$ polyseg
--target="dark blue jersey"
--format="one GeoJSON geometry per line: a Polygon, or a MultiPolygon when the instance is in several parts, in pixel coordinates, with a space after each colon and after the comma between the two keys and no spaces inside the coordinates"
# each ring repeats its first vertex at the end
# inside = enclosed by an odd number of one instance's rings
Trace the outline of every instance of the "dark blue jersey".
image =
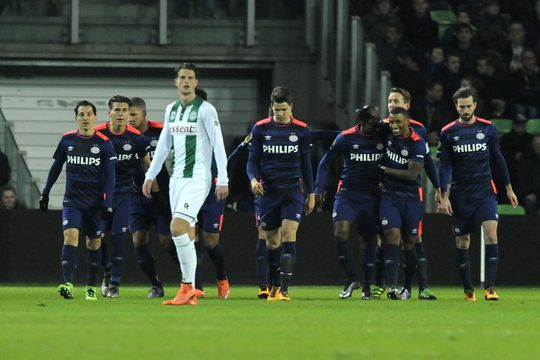
{"type": "Polygon", "coordinates": [[[319,194],[323,192],[328,166],[330,162],[339,156],[343,156],[343,169],[341,173],[341,188],[344,189],[373,194],[378,192],[381,179],[380,172],[377,166],[382,159],[385,151],[385,136],[383,132],[378,130],[374,134],[370,135],[361,132],[357,125],[340,133],[335,140],[331,147],[321,160],[318,168],[315,192],[319,194]]]}
{"type": "Polygon", "coordinates": [[[277,124],[272,118],[267,118],[256,123],[252,130],[252,138],[249,144],[249,157],[247,167],[249,179],[261,178],[265,191],[285,191],[296,186],[303,180],[308,193],[313,192],[313,176],[311,168],[310,151],[311,146],[309,129],[307,124],[293,118],[288,124],[284,125],[277,124]]]}
{"type": "MultiPolygon", "coordinates": [[[[386,148],[386,152],[383,163],[385,167],[401,170],[407,170],[409,166],[409,161],[416,161],[423,164],[426,151],[425,141],[410,127],[410,134],[406,137],[397,137],[391,134],[387,136],[386,148]]],[[[415,181],[409,181],[397,178],[387,174],[384,180],[384,191],[402,196],[417,198],[419,197],[420,177],[419,175],[415,181]]]]}
{"type": "Polygon", "coordinates": [[[116,155],[111,141],[103,134],[97,131],[92,136],[86,137],[79,134],[78,129],[64,134],[58,145],[53,157],[55,160],[49,173],[46,185],[42,193],[48,195],[54,183],[57,179],[62,169],[63,164],[66,163],[66,188],[63,203],[64,207],[68,207],[80,209],[86,209],[104,206],[111,207],[115,181],[115,173],[116,155]]]}
{"type": "Polygon", "coordinates": [[[140,131],[128,125],[122,134],[115,134],[110,131],[108,122],[97,126],[96,129],[106,135],[111,141],[117,154],[118,162],[116,168],[116,180],[115,193],[130,193],[134,192],[134,177],[135,169],[141,167],[141,159],[147,154],[149,146],[147,139],[142,135],[140,131]]]}
{"type": "Polygon", "coordinates": [[[463,124],[456,120],[442,128],[440,136],[439,156],[441,160],[440,172],[441,188],[446,190],[450,176],[452,180],[451,193],[452,197],[482,197],[495,192],[489,160],[493,159],[500,169],[506,184],[510,184],[507,168],[501,153],[496,127],[489,121],[478,117],[471,125],[463,124]]]}

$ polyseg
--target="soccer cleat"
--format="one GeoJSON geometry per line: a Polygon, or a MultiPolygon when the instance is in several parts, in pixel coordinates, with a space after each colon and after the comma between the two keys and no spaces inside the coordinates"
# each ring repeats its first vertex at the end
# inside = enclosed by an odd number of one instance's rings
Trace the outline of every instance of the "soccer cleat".
{"type": "Polygon", "coordinates": [[[380,299],[384,293],[385,291],[386,290],[382,287],[377,286],[379,285],[371,285],[370,287],[371,297],[374,299],[380,299]]]}
{"type": "Polygon", "coordinates": [[[202,290],[198,289],[194,289],[195,293],[198,299],[199,298],[205,298],[207,297],[206,293],[202,290]]]}
{"type": "Polygon", "coordinates": [[[279,287],[272,286],[270,293],[267,298],[267,301],[278,301],[278,295],[280,291],[279,287]]]}
{"type": "Polygon", "coordinates": [[[267,299],[270,294],[270,290],[268,286],[265,284],[260,286],[257,293],[257,297],[261,299],[267,299]]]}
{"type": "Polygon", "coordinates": [[[419,293],[418,298],[420,300],[437,300],[437,297],[433,294],[430,292],[428,288],[425,288],[419,293]]]}
{"type": "Polygon", "coordinates": [[[96,288],[92,286],[86,286],[85,293],[85,300],[93,301],[97,301],[98,297],[97,298],[96,288]]]}
{"type": "Polygon", "coordinates": [[[147,297],[148,298],[160,298],[164,296],[164,291],[163,287],[155,286],[153,286],[149,291],[147,297]]]}
{"type": "Polygon", "coordinates": [[[341,299],[346,299],[351,297],[354,291],[355,290],[360,288],[361,284],[357,281],[353,281],[345,284],[343,291],[340,292],[339,297],[341,299]]]}
{"type": "Polygon", "coordinates": [[[473,289],[469,289],[464,292],[465,293],[464,300],[469,301],[476,301],[475,293],[473,289]]]}
{"type": "Polygon", "coordinates": [[[399,296],[401,300],[409,300],[411,298],[411,294],[410,290],[406,289],[407,288],[402,288],[399,292],[399,296]]]}
{"type": "Polygon", "coordinates": [[[361,299],[364,300],[371,300],[373,299],[371,293],[368,291],[362,291],[361,295],[361,299]]]}
{"type": "Polygon", "coordinates": [[[288,294],[288,292],[283,292],[279,291],[277,294],[277,300],[282,301],[289,301],[291,300],[288,294]]]}
{"type": "Polygon", "coordinates": [[[196,297],[196,293],[192,290],[194,290],[191,284],[181,283],[178,291],[175,297],[171,300],[166,300],[161,303],[164,305],[176,305],[172,303],[174,301],[178,302],[181,299],[185,298],[187,294],[193,291],[196,297]]]}
{"type": "Polygon", "coordinates": [[[175,297],[174,299],[162,302],[163,305],[174,305],[178,306],[185,305],[197,305],[198,301],[198,298],[194,289],[192,289],[184,293],[183,293],[181,297],[175,297]]]}
{"type": "Polygon", "coordinates": [[[102,281],[101,288],[101,294],[103,297],[107,297],[108,293],[108,288],[110,284],[111,273],[105,273],[102,281]]]}
{"type": "Polygon", "coordinates": [[[493,287],[489,287],[491,288],[484,289],[484,296],[485,300],[492,301],[498,301],[499,299],[499,297],[497,293],[493,287]]]}
{"type": "Polygon", "coordinates": [[[393,287],[389,288],[387,293],[387,297],[392,300],[400,300],[401,298],[401,296],[399,291],[396,287],[393,287]]]}
{"type": "Polygon", "coordinates": [[[61,296],[65,299],[73,299],[73,284],[69,282],[65,282],[67,283],[61,284],[59,285],[57,289],[58,292],[60,296],[61,296]]]}
{"type": "Polygon", "coordinates": [[[228,279],[223,279],[225,280],[219,280],[217,281],[218,293],[218,298],[222,299],[226,299],[229,298],[230,294],[230,289],[228,279]]]}
{"type": "Polygon", "coordinates": [[[114,285],[110,284],[107,291],[107,297],[110,298],[115,298],[119,297],[119,286],[114,285]]]}

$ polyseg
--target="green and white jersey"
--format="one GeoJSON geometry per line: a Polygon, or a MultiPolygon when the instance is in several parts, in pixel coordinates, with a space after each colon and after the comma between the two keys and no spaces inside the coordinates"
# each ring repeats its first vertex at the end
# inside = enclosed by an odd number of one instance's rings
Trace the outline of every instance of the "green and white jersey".
{"type": "Polygon", "coordinates": [[[227,160],[220,125],[215,107],[197,96],[194,100],[184,106],[179,101],[169,104],[166,109],[163,122],[164,126],[157,145],[151,165],[146,174],[146,179],[153,180],[159,172],[171,149],[173,150],[173,169],[171,177],[200,179],[202,181],[212,181],[211,168],[213,154],[215,157],[218,173],[217,185],[228,185],[227,166],[227,160]]]}

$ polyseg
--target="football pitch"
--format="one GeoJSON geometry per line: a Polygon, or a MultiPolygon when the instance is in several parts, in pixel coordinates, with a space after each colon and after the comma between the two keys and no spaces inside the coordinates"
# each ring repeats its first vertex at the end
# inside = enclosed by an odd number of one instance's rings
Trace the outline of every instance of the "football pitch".
{"type": "MultiPolygon", "coordinates": [[[[75,300],[65,300],[56,294],[56,286],[0,286],[0,359],[9,359],[210,359],[214,358],[227,359],[287,358],[294,359],[458,359],[540,359],[540,288],[499,288],[499,302],[487,302],[477,290],[477,302],[465,302],[459,288],[432,288],[440,299],[436,301],[418,301],[416,289],[409,301],[393,301],[386,299],[366,301],[360,300],[358,291],[348,300],[338,300],[339,287],[319,287],[295,286],[290,289],[291,302],[268,302],[255,298],[256,288],[232,285],[230,300],[219,300],[215,286],[204,289],[210,297],[199,300],[198,306],[161,306],[161,299],[146,299],[147,287],[123,285],[120,297],[115,299],[100,298],[95,302],[84,301],[83,286],[75,287],[75,300]]],[[[169,285],[166,289],[166,298],[175,296],[176,288],[169,285]]]]}

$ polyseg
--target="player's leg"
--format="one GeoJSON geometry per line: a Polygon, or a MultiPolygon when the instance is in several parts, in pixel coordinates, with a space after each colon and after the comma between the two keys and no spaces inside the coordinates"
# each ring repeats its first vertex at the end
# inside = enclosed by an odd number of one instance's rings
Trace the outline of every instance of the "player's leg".
{"type": "Polygon", "coordinates": [[[113,247],[112,256],[112,267],[110,284],[107,291],[107,297],[112,298],[119,297],[120,291],[120,287],[123,269],[123,265],[126,254],[126,237],[129,226],[129,218],[130,198],[131,194],[123,194],[115,197],[115,201],[117,201],[113,211],[113,215],[111,235],[111,242],[113,247]]]}
{"type": "Polygon", "coordinates": [[[400,299],[397,287],[399,259],[399,255],[401,236],[401,217],[398,205],[393,199],[388,196],[382,195],[380,201],[379,217],[383,232],[383,241],[385,272],[385,282],[389,289],[387,295],[389,299],[396,300],[400,299]]]}
{"type": "Polygon", "coordinates": [[[257,296],[262,299],[266,299],[270,293],[270,290],[268,274],[268,262],[267,258],[268,254],[268,251],[266,243],[266,236],[265,232],[260,225],[257,227],[258,233],[258,238],[255,251],[256,255],[256,262],[259,290],[258,288],[257,296]]]}
{"type": "Polygon", "coordinates": [[[473,215],[477,205],[473,202],[457,201],[451,201],[453,210],[452,221],[453,231],[455,235],[456,251],[456,261],[461,279],[463,284],[465,296],[465,300],[474,301],[476,300],[474,290],[471,279],[470,268],[469,245],[470,247],[470,234],[474,227],[474,220],[473,215]]]}
{"type": "Polygon", "coordinates": [[[373,284],[373,277],[375,269],[375,259],[377,244],[377,234],[368,234],[364,233],[359,235],[359,241],[361,245],[362,251],[362,262],[363,276],[362,295],[362,299],[367,300],[372,299],[371,287],[373,284]]]}
{"type": "Polygon", "coordinates": [[[269,274],[269,281],[271,288],[270,294],[267,299],[270,301],[277,299],[276,295],[279,293],[280,279],[280,263],[282,251],[282,235],[280,227],[281,225],[281,203],[283,200],[283,196],[270,194],[266,194],[259,197],[259,205],[261,225],[265,233],[265,237],[267,249],[267,255],[269,274]]]}
{"type": "Polygon", "coordinates": [[[375,251],[375,266],[374,283],[371,287],[372,298],[378,299],[382,296],[385,290],[384,285],[385,268],[384,265],[384,246],[382,237],[382,233],[377,236],[377,245],[375,251]]]}
{"type": "Polygon", "coordinates": [[[62,213],[63,235],[63,244],[61,256],[61,264],[64,283],[58,286],[58,292],[64,299],[73,299],[73,281],[75,270],[77,266],[77,250],[79,237],[79,233],[82,223],[82,211],[77,209],[68,208],[64,208],[62,213]]]}
{"type": "Polygon", "coordinates": [[[171,214],[170,208],[161,208],[157,207],[156,212],[155,224],[158,234],[158,239],[161,246],[171,257],[174,262],[179,266],[179,262],[175,246],[170,233],[170,224],[172,219],[171,214]]]}
{"type": "Polygon", "coordinates": [[[417,258],[414,246],[418,236],[411,236],[407,233],[402,235],[403,243],[402,241],[404,259],[403,266],[404,271],[405,279],[403,287],[400,292],[401,298],[403,300],[410,299],[411,295],[411,291],[412,283],[414,276],[416,272],[417,264],[417,258]]]}
{"type": "Polygon", "coordinates": [[[404,260],[403,266],[405,275],[405,280],[403,288],[401,292],[401,297],[404,301],[411,297],[411,292],[412,282],[417,271],[417,256],[415,246],[422,231],[422,203],[418,200],[411,199],[402,201],[403,208],[400,214],[402,219],[402,240],[404,260]]]}
{"type": "Polygon", "coordinates": [[[296,235],[299,224],[297,221],[287,219],[283,219],[281,229],[283,252],[281,257],[280,268],[281,281],[280,288],[280,300],[289,300],[288,294],[290,281],[291,281],[296,261],[296,235]]]}
{"type": "Polygon", "coordinates": [[[484,294],[485,300],[498,300],[499,298],[497,293],[495,290],[495,281],[497,273],[499,258],[499,251],[497,233],[497,221],[491,220],[482,222],[482,230],[484,231],[485,245],[485,273],[484,294]]]}
{"type": "Polygon", "coordinates": [[[93,301],[97,300],[96,286],[98,278],[99,265],[101,260],[101,250],[100,252],[102,230],[101,211],[96,209],[97,210],[88,210],[84,212],[84,221],[83,232],[86,236],[87,260],[87,282],[85,292],[85,299],[88,300],[93,301]]]}
{"type": "MultiPolygon", "coordinates": [[[[372,299],[372,292],[373,276],[375,268],[376,252],[378,245],[378,226],[379,204],[380,200],[378,196],[361,196],[355,215],[360,245],[362,249],[362,264],[363,274],[362,299],[367,300],[372,299]]],[[[382,295],[382,291],[377,292],[378,298],[382,295]]]]}
{"type": "MultiPolygon", "coordinates": [[[[353,292],[360,287],[360,283],[354,267],[354,263],[352,249],[349,239],[351,222],[347,220],[339,220],[333,222],[334,235],[336,243],[337,256],[346,276],[346,282],[343,289],[338,296],[342,299],[346,299],[352,296],[353,292]]],[[[336,201],[334,204],[334,214],[336,214],[336,201]]]]}

